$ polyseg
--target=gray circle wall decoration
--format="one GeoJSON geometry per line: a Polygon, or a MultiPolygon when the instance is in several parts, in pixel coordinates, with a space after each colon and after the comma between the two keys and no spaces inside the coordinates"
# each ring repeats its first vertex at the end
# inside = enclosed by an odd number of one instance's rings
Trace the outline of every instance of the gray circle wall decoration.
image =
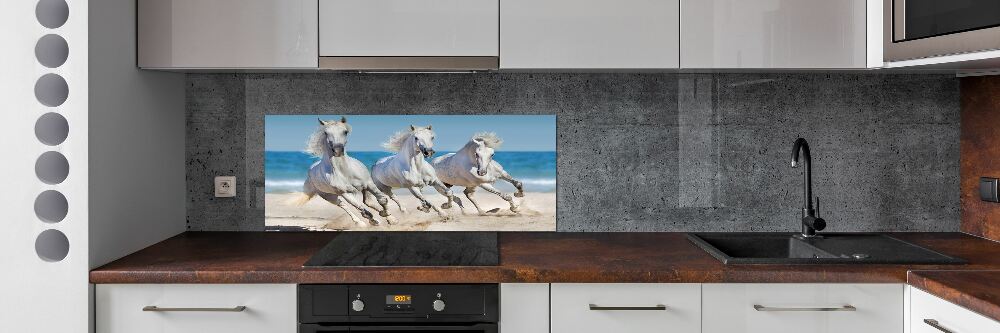
{"type": "Polygon", "coordinates": [[[64,64],[68,57],[69,48],[65,39],[59,35],[53,34],[48,34],[43,36],[36,42],[35,51],[35,55],[38,62],[44,66],[50,68],[55,68],[64,64]]]}
{"type": "Polygon", "coordinates": [[[53,229],[49,229],[40,233],[37,237],[35,243],[35,250],[37,255],[43,260],[49,262],[57,262],[62,260],[68,255],[69,249],[69,241],[65,234],[58,230],[53,229]]]}
{"type": "Polygon", "coordinates": [[[44,144],[51,146],[55,146],[60,144],[65,141],[68,136],[69,128],[69,124],[65,117],[57,113],[50,112],[42,115],[36,122],[34,130],[37,139],[44,144]]]}
{"type": "Polygon", "coordinates": [[[37,100],[42,104],[49,107],[57,107],[64,103],[68,97],[69,89],[68,85],[64,78],[57,74],[50,73],[42,76],[37,80],[34,88],[34,92],[37,100]]]}
{"type": "Polygon", "coordinates": [[[49,151],[42,154],[36,161],[35,168],[36,176],[45,184],[53,185],[61,183],[68,177],[69,167],[68,161],[64,155],[58,152],[53,151],[49,151]]]}
{"type": "Polygon", "coordinates": [[[51,223],[58,223],[65,219],[68,213],[68,202],[66,197],[60,192],[53,190],[46,190],[38,195],[34,203],[34,209],[37,217],[44,222],[51,223]]]}
{"type": "Polygon", "coordinates": [[[68,20],[69,12],[69,7],[65,0],[40,0],[36,5],[35,12],[36,18],[39,23],[46,28],[53,29],[61,27],[68,20]]]}

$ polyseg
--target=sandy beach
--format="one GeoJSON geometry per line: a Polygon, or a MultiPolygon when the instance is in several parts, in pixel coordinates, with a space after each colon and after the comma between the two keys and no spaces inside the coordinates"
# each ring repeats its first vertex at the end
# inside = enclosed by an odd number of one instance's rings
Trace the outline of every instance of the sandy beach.
{"type": "MultiPolygon", "coordinates": [[[[383,218],[376,216],[381,225],[362,227],[354,223],[343,209],[327,202],[317,196],[304,205],[298,206],[291,203],[300,193],[266,193],[265,198],[265,223],[267,227],[280,226],[289,230],[300,229],[322,231],[347,230],[386,231],[554,231],[556,226],[556,193],[526,192],[524,198],[515,198],[521,205],[518,213],[510,212],[508,203],[499,197],[481,190],[476,192],[475,198],[485,212],[500,207],[495,213],[479,215],[475,209],[461,193],[461,187],[454,190],[465,204],[465,215],[456,207],[446,210],[450,215],[444,218],[439,216],[433,211],[426,213],[417,210],[418,202],[412,195],[397,192],[396,196],[407,210],[406,214],[401,214],[394,203],[390,201],[390,211],[398,221],[392,225],[385,224],[383,218]]],[[[436,193],[424,193],[430,202],[439,206],[444,202],[444,197],[436,193]]],[[[347,208],[352,210],[360,219],[360,214],[353,208],[347,208]]]]}

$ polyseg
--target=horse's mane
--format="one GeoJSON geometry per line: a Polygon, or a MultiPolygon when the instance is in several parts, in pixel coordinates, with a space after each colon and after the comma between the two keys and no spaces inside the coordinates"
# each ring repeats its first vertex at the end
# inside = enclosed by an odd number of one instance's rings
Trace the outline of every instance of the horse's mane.
{"type": "Polygon", "coordinates": [[[318,126],[317,130],[313,133],[310,136],[306,142],[306,147],[305,152],[310,154],[316,157],[322,157],[324,154],[324,144],[326,132],[323,126],[318,126]]]}
{"type": "Polygon", "coordinates": [[[389,151],[393,152],[397,152],[401,150],[403,144],[405,139],[410,135],[411,131],[407,130],[403,130],[397,132],[391,136],[383,144],[382,142],[382,147],[389,151]]]}
{"type": "MultiPolygon", "coordinates": [[[[391,136],[383,143],[382,142],[382,147],[391,152],[397,152],[401,150],[406,140],[411,134],[416,132],[411,130],[402,130],[397,132],[391,136]]],[[[415,131],[431,131],[430,129],[417,127],[415,131]]]]}
{"type": "Polygon", "coordinates": [[[495,149],[499,148],[504,141],[493,132],[480,132],[473,135],[472,140],[478,139],[482,141],[486,147],[490,148],[495,149]]]}

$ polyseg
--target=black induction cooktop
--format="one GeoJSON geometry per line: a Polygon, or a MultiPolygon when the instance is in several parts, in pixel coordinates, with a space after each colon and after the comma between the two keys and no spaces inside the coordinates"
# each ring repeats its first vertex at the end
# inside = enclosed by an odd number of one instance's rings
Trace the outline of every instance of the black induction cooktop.
{"type": "Polygon", "coordinates": [[[359,232],[341,232],[324,247],[310,258],[303,266],[307,267],[379,266],[495,266],[499,264],[499,253],[496,232],[359,232]]]}

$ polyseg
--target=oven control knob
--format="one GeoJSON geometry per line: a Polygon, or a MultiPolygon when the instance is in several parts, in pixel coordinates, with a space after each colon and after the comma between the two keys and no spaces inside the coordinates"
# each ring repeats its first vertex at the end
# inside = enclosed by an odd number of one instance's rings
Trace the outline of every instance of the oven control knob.
{"type": "Polygon", "coordinates": [[[432,305],[434,310],[439,312],[444,310],[445,308],[445,303],[443,300],[437,299],[439,300],[435,300],[432,305]]]}
{"type": "Polygon", "coordinates": [[[352,301],[351,306],[354,311],[359,312],[364,310],[365,305],[363,301],[359,299],[352,301]]]}

